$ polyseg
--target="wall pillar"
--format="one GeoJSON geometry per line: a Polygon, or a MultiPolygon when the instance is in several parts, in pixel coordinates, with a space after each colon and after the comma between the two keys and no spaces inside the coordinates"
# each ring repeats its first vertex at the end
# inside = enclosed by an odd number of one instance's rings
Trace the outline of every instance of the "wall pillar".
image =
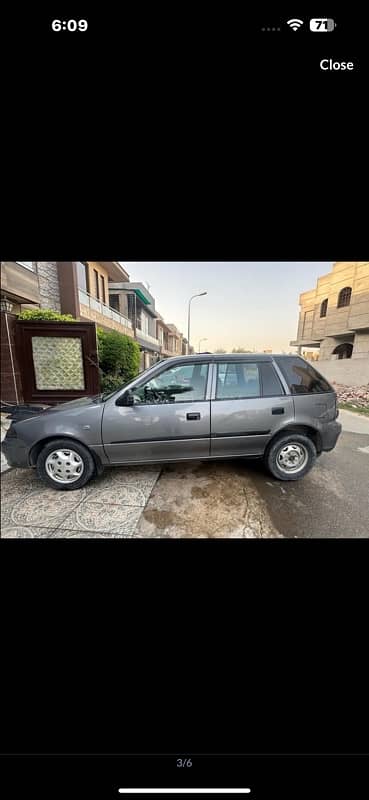
{"type": "Polygon", "coordinates": [[[75,262],[58,262],[57,264],[60,289],[60,297],[61,313],[66,314],[71,314],[75,319],[80,320],[80,310],[78,293],[77,274],[75,266],[75,262]]]}
{"type": "Polygon", "coordinates": [[[364,358],[369,360],[369,330],[365,330],[362,332],[356,332],[354,339],[353,346],[352,358],[364,358]]]}
{"type": "Polygon", "coordinates": [[[22,388],[20,370],[16,356],[15,339],[16,316],[5,312],[0,312],[1,336],[1,401],[19,405],[23,400],[22,388]]]}
{"type": "Polygon", "coordinates": [[[53,310],[60,313],[61,310],[59,276],[56,262],[37,262],[37,272],[39,285],[40,301],[40,307],[53,310]]]}

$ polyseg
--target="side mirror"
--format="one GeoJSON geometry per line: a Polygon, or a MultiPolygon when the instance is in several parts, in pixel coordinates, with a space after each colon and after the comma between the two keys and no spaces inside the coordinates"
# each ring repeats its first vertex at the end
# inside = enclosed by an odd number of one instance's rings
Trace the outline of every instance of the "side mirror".
{"type": "Polygon", "coordinates": [[[116,405],[121,406],[133,406],[134,404],[134,398],[133,394],[129,391],[125,391],[116,402],[116,405]]]}

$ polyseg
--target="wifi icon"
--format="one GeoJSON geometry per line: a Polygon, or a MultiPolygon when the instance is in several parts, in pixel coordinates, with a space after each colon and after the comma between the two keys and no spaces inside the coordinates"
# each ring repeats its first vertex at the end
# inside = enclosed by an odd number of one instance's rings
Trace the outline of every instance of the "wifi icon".
{"type": "Polygon", "coordinates": [[[295,31],[299,29],[303,24],[303,20],[297,19],[290,19],[287,23],[291,29],[295,31]]]}

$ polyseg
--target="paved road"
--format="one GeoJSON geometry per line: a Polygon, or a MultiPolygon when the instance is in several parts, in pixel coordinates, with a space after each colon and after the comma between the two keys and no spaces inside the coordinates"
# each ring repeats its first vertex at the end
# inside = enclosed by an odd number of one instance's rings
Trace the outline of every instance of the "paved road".
{"type": "Polygon", "coordinates": [[[341,409],[339,415],[339,419],[342,424],[344,431],[349,431],[355,433],[360,433],[369,434],[369,416],[341,409]]]}
{"type": "MultiPolygon", "coordinates": [[[[260,465],[255,464],[253,471],[254,484],[265,503],[271,519],[278,531],[288,537],[360,537],[369,538],[369,420],[365,420],[367,433],[354,433],[348,430],[342,432],[335,450],[329,453],[324,453],[318,458],[315,466],[308,475],[299,482],[279,482],[266,475],[260,465]]],[[[342,412],[341,420],[344,427],[355,426],[357,419],[344,421],[342,412]]]]}

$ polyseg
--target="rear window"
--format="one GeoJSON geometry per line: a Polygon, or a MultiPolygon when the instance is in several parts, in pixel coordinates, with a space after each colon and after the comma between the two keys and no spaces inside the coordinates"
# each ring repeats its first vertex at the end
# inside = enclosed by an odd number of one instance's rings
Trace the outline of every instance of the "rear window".
{"type": "Polygon", "coordinates": [[[255,363],[233,362],[225,363],[218,363],[216,393],[216,399],[237,399],[260,396],[260,379],[258,365],[255,363]]]}
{"type": "Polygon", "coordinates": [[[276,357],[275,360],[282,372],[289,386],[291,393],[296,395],[299,394],[324,393],[334,391],[330,385],[311,365],[306,363],[303,359],[296,357],[280,358],[276,357]]]}

